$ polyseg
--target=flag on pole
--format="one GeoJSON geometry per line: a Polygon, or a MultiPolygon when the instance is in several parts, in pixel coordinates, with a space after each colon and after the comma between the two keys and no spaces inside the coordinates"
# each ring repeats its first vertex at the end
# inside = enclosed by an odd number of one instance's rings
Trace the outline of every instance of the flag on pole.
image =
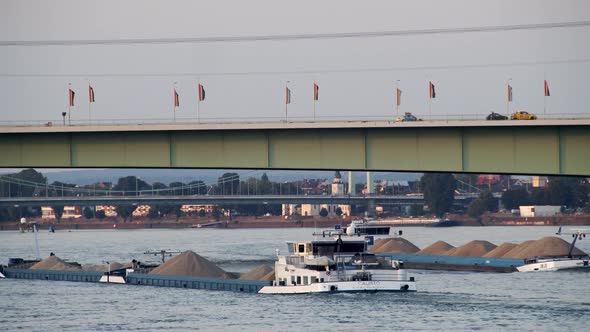
{"type": "Polygon", "coordinates": [[[508,102],[512,102],[513,98],[513,93],[512,88],[510,84],[508,84],[507,87],[507,98],[508,102]]]}
{"type": "Polygon", "coordinates": [[[435,86],[430,80],[429,85],[429,98],[432,98],[430,99],[436,98],[435,86]]]}
{"type": "Polygon", "coordinates": [[[314,101],[317,101],[319,98],[319,87],[314,81],[313,92],[313,97],[314,101]]]}
{"type": "Polygon", "coordinates": [[[401,90],[398,88],[396,88],[396,105],[399,106],[401,105],[401,100],[402,90],[401,90]]]}
{"type": "Polygon", "coordinates": [[[179,96],[175,88],[174,90],[174,107],[179,107],[179,96]]]}
{"type": "Polygon", "coordinates": [[[544,96],[550,96],[550,92],[548,84],[546,80],[544,80],[544,96]]]}
{"type": "Polygon", "coordinates": [[[74,106],[74,103],[75,93],[70,87],[69,92],[69,106],[72,107],[74,106]]]}
{"type": "Polygon", "coordinates": [[[95,97],[93,88],[90,84],[89,87],[89,102],[91,103],[95,102],[95,97]]]}
{"type": "Polygon", "coordinates": [[[291,91],[287,86],[286,88],[286,104],[290,104],[291,102],[291,91]]]}
{"type": "Polygon", "coordinates": [[[204,85],[199,84],[198,87],[198,100],[201,101],[205,100],[205,90],[203,86],[204,85]]]}

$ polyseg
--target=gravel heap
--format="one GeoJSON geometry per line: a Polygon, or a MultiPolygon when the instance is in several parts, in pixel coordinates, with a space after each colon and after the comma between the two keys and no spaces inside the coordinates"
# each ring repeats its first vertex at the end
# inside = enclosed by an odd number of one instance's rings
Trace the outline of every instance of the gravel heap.
{"type": "Polygon", "coordinates": [[[274,269],[268,265],[264,264],[263,264],[241,275],[239,279],[248,280],[265,280],[264,278],[272,272],[273,276],[272,280],[274,280],[274,273],[274,269]]]}
{"type": "Polygon", "coordinates": [[[219,278],[226,279],[239,279],[240,275],[240,273],[236,272],[229,272],[225,271],[220,277],[219,275],[219,278]]]}
{"type": "Polygon", "coordinates": [[[45,259],[44,259],[30,267],[30,269],[37,270],[53,270],[72,271],[76,271],[81,270],[80,267],[73,265],[69,264],[56,256],[52,255],[45,259]]]}
{"type": "MultiPolygon", "coordinates": [[[[87,271],[91,271],[108,272],[109,268],[108,264],[102,264],[100,265],[84,265],[82,266],[82,270],[87,271]]],[[[110,269],[111,271],[120,269],[125,268],[125,269],[133,267],[131,262],[122,264],[123,263],[113,262],[110,265],[110,269]]]]}
{"type": "Polygon", "coordinates": [[[508,252],[518,246],[517,244],[511,243],[504,243],[502,244],[491,251],[484,255],[484,257],[495,258],[501,258],[508,252]]]}
{"type": "Polygon", "coordinates": [[[479,240],[474,240],[462,246],[452,249],[446,253],[446,255],[455,256],[479,256],[479,257],[483,256],[497,247],[496,245],[487,241],[479,240]]]}
{"type": "Polygon", "coordinates": [[[523,258],[525,257],[521,257],[521,252],[523,252],[528,246],[532,244],[536,240],[528,240],[521,243],[503,255],[502,258],[523,258]]]}
{"type": "Polygon", "coordinates": [[[403,238],[389,238],[391,239],[386,239],[383,243],[378,246],[373,246],[370,250],[370,252],[389,253],[416,253],[421,249],[416,246],[407,240],[403,238]]]}
{"type": "Polygon", "coordinates": [[[375,240],[373,245],[369,250],[369,251],[374,252],[379,252],[379,248],[385,244],[389,239],[390,238],[387,238],[383,239],[379,239],[375,240]]]}
{"type": "Polygon", "coordinates": [[[275,271],[273,268],[271,272],[270,272],[259,280],[263,281],[271,281],[275,280],[275,271]]]}
{"type": "Polygon", "coordinates": [[[423,249],[417,252],[417,254],[430,255],[443,255],[450,250],[455,249],[455,247],[444,241],[438,240],[440,241],[438,241],[423,249]]]}
{"type": "Polygon", "coordinates": [[[213,277],[215,278],[220,277],[226,272],[213,263],[202,257],[192,251],[186,251],[169,260],[153,270],[148,274],[175,275],[203,277],[213,277]]]}
{"type": "MultiPolygon", "coordinates": [[[[525,246],[514,252],[510,251],[503,258],[530,258],[538,256],[540,257],[565,256],[568,254],[571,244],[561,238],[552,236],[554,237],[545,237],[535,241],[531,241],[525,246]]],[[[585,255],[585,253],[578,248],[574,248],[571,255],[585,255]]],[[[515,249],[519,248],[522,244],[515,248],[515,249]]]]}

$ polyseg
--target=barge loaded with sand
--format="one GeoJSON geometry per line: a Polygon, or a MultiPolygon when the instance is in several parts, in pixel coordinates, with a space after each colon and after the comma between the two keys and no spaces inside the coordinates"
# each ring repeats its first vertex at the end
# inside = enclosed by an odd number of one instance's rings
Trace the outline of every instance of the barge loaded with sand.
{"type": "Polygon", "coordinates": [[[199,289],[232,291],[256,293],[265,286],[272,284],[270,279],[274,277],[274,272],[270,267],[263,265],[243,274],[225,271],[201,256],[191,251],[185,251],[162,264],[156,265],[144,264],[135,260],[123,264],[115,262],[103,265],[82,265],[65,261],[53,254],[42,260],[25,261],[21,259],[10,259],[7,267],[0,267],[0,271],[8,278],[25,279],[37,279],[44,280],[126,284],[199,289]]]}
{"type": "MultiPolygon", "coordinates": [[[[407,240],[400,237],[385,239],[378,239],[370,250],[377,255],[388,255],[395,259],[403,261],[407,269],[415,269],[461,271],[496,272],[552,271],[562,269],[568,266],[572,268],[589,268],[589,258],[588,254],[575,247],[576,236],[571,244],[556,236],[542,238],[538,240],[530,240],[519,243],[504,243],[498,246],[487,241],[475,240],[458,247],[453,246],[443,241],[438,241],[422,250],[407,240]],[[542,266],[533,266],[529,264],[547,264],[547,261],[561,262],[566,265],[556,266],[546,265],[542,266]]],[[[564,235],[573,233],[561,232],[561,228],[557,235],[564,235]]],[[[577,238],[581,239],[585,236],[578,233],[577,238]]]]}

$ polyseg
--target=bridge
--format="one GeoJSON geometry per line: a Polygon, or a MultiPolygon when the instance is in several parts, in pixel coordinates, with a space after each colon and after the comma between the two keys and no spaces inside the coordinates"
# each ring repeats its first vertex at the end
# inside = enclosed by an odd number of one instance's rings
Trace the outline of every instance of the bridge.
{"type": "Polygon", "coordinates": [[[566,175],[590,175],[590,119],[547,119],[531,121],[420,121],[416,122],[366,121],[239,123],[202,124],[194,123],[171,124],[34,127],[0,127],[0,167],[38,167],[81,168],[86,167],[274,169],[421,171],[566,175]]]}
{"type": "MultiPolygon", "coordinates": [[[[79,206],[112,205],[182,205],[227,204],[237,205],[242,204],[346,204],[366,204],[374,202],[381,205],[397,205],[424,204],[423,195],[405,196],[401,195],[391,196],[375,196],[371,195],[363,196],[356,195],[350,196],[312,195],[308,196],[298,195],[229,195],[223,196],[215,195],[211,196],[196,195],[192,196],[98,196],[76,197],[21,197],[1,198],[0,207],[29,206],[68,206],[72,205],[79,206]]],[[[478,197],[476,195],[456,195],[455,200],[459,202],[464,201],[470,201],[478,197]]]]}

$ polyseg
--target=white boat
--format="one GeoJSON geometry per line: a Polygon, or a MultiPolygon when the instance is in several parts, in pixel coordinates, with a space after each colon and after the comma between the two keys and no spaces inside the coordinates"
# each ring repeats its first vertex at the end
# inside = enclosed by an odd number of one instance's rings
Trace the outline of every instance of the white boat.
{"type": "Polygon", "coordinates": [[[277,260],[275,264],[275,279],[272,285],[264,287],[258,292],[264,294],[291,294],[314,293],[361,292],[409,292],[416,291],[416,286],[414,278],[407,275],[407,271],[403,269],[403,262],[384,256],[377,256],[367,251],[367,243],[364,239],[360,240],[349,240],[343,241],[339,236],[336,240],[332,238],[305,242],[288,242],[289,255],[280,255],[277,249],[277,260]]]}
{"type": "Polygon", "coordinates": [[[562,232],[561,226],[556,234],[557,235],[571,235],[574,237],[567,256],[561,257],[535,257],[530,259],[526,259],[524,265],[517,267],[518,272],[533,272],[552,271],[578,269],[590,269],[590,256],[578,256],[576,257],[572,256],[573,249],[575,248],[575,244],[578,239],[583,239],[589,233],[585,230],[572,230],[572,232],[562,232]]]}
{"type": "Polygon", "coordinates": [[[352,220],[350,226],[342,228],[340,225],[336,225],[334,229],[323,230],[318,233],[314,233],[314,236],[322,236],[322,238],[331,238],[336,239],[340,237],[346,239],[363,239],[367,242],[367,246],[370,247],[373,245],[375,240],[379,239],[395,237],[402,235],[402,231],[393,231],[391,226],[387,225],[378,225],[370,224],[370,221],[362,219],[358,220],[352,220]]]}
{"type": "Polygon", "coordinates": [[[588,257],[576,259],[576,258],[559,257],[557,258],[537,258],[526,260],[524,265],[517,267],[517,271],[522,272],[551,271],[571,269],[586,268],[590,268],[589,261],[588,257]]]}
{"type": "Polygon", "coordinates": [[[392,227],[388,225],[371,224],[371,221],[363,220],[352,220],[350,225],[345,229],[344,233],[349,236],[363,236],[367,237],[370,236],[374,239],[391,237],[393,236],[402,235],[402,231],[396,232],[392,232],[392,227]]]}

